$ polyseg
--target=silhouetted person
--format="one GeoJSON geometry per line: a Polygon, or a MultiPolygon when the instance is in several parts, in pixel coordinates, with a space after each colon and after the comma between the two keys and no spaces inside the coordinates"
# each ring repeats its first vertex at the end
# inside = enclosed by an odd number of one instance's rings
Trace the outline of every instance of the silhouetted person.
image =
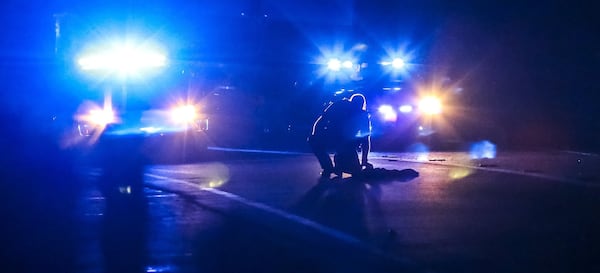
{"type": "Polygon", "coordinates": [[[309,144],[313,152],[317,158],[322,168],[321,177],[328,178],[333,173],[340,175],[343,172],[354,174],[359,173],[363,166],[371,167],[372,166],[368,161],[368,154],[370,150],[370,139],[371,127],[369,115],[366,110],[366,98],[361,94],[354,94],[348,99],[344,99],[330,104],[317,119],[313,126],[312,132],[308,139],[309,144]],[[335,151],[335,167],[328,153],[331,150],[335,151]],[[360,147],[362,157],[360,162],[356,151],[360,147]]]}

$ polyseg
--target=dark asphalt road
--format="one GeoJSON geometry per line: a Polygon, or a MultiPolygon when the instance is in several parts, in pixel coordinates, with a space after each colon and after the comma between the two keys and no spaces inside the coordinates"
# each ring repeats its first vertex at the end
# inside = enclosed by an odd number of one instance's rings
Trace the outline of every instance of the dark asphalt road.
{"type": "MultiPolygon", "coordinates": [[[[382,175],[368,179],[344,178],[322,181],[318,179],[319,165],[310,154],[252,153],[236,151],[212,151],[210,158],[194,164],[135,166],[114,164],[113,172],[87,168],[79,170],[81,183],[77,189],[46,200],[33,208],[17,207],[10,213],[25,229],[10,225],[4,257],[19,257],[4,264],[14,272],[380,272],[600,272],[600,219],[597,215],[600,207],[597,156],[565,153],[507,153],[490,160],[471,160],[462,153],[434,153],[425,158],[415,154],[372,154],[371,160],[375,167],[385,169],[382,175]],[[420,173],[417,178],[390,172],[394,170],[413,169],[420,173]],[[59,203],[69,201],[72,196],[74,217],[70,217],[59,203]],[[114,185],[112,194],[104,185],[114,185]],[[128,175],[115,175],[124,170],[128,175]]],[[[67,189],[62,181],[72,181],[66,177],[51,184],[40,183],[47,192],[56,193],[55,188],[67,189]]],[[[8,204],[25,204],[15,199],[8,204]]]]}
{"type": "MultiPolygon", "coordinates": [[[[600,220],[596,216],[600,203],[596,182],[589,179],[574,180],[570,172],[586,173],[586,177],[596,177],[592,170],[574,170],[564,162],[574,155],[564,154],[558,163],[549,156],[528,153],[509,155],[482,163],[466,159],[460,153],[430,154],[427,160],[408,154],[373,154],[372,161],[376,167],[388,169],[413,169],[421,173],[418,178],[386,177],[361,181],[351,178],[340,178],[325,182],[318,180],[318,165],[311,155],[298,154],[242,153],[229,151],[215,156],[218,160],[182,165],[151,165],[144,172],[144,179],[149,189],[143,203],[149,206],[143,213],[149,216],[148,232],[146,265],[164,272],[391,272],[401,271],[420,272],[592,272],[598,268],[598,249],[600,220]],[[536,156],[539,161],[525,160],[536,156]]],[[[96,255],[96,266],[89,262],[84,268],[100,268],[107,263],[96,255]]]]}

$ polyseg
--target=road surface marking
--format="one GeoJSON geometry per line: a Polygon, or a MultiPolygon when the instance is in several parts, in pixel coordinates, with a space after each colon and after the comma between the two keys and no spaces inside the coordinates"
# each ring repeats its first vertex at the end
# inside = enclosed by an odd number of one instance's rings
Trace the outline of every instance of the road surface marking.
{"type": "Polygon", "coordinates": [[[309,219],[292,214],[276,208],[271,207],[265,204],[249,200],[245,198],[232,193],[212,188],[199,187],[198,185],[184,180],[146,173],[145,176],[156,179],[179,184],[219,197],[235,202],[247,207],[253,208],[288,221],[294,224],[309,228],[321,234],[338,240],[342,242],[353,246],[359,249],[365,250],[372,254],[406,264],[410,263],[407,259],[396,257],[386,253],[379,249],[363,242],[356,238],[343,232],[337,230],[320,224],[309,219]]]}

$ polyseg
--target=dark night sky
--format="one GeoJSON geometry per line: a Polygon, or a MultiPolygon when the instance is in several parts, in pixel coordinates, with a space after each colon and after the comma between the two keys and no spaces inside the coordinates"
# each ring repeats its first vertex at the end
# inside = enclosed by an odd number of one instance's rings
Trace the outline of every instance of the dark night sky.
{"type": "MultiPolygon", "coordinates": [[[[580,92],[590,92],[599,85],[594,81],[600,59],[599,20],[594,17],[599,10],[591,4],[585,5],[572,2],[559,2],[529,3],[520,1],[492,3],[488,1],[476,1],[472,6],[468,1],[457,5],[454,1],[441,1],[445,4],[433,5],[417,1],[419,5],[403,8],[401,4],[391,7],[381,4],[381,9],[402,11],[390,17],[380,18],[382,10],[369,11],[365,12],[369,20],[382,29],[382,36],[389,35],[387,26],[393,24],[415,26],[430,44],[426,62],[435,63],[442,63],[458,67],[462,70],[473,71],[486,78],[485,86],[492,87],[497,84],[500,88],[511,86],[517,83],[531,86],[531,93],[543,95],[538,98],[551,99],[544,93],[558,96],[580,92]],[[564,89],[579,89],[569,91],[564,89]]],[[[365,1],[368,5],[372,5],[374,1],[365,1]]],[[[501,93],[511,93],[509,89],[501,93]]],[[[528,91],[519,89],[519,93],[528,91]]],[[[510,96],[502,96],[510,100],[510,96]]]]}
{"type": "Polygon", "coordinates": [[[597,105],[600,95],[599,71],[600,63],[600,20],[597,16],[600,9],[594,2],[562,1],[395,1],[391,4],[387,1],[358,1],[358,10],[364,14],[366,28],[381,40],[390,35],[403,32],[424,42],[427,49],[423,62],[450,66],[455,75],[465,80],[464,100],[479,113],[485,113],[494,124],[514,132],[514,137],[529,143],[534,141],[549,142],[554,141],[566,143],[583,142],[598,147],[600,109],[597,105]]]}

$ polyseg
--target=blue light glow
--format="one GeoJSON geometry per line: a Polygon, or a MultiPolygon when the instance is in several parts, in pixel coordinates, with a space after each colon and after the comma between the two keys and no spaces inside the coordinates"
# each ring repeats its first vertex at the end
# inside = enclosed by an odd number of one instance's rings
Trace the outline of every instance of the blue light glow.
{"type": "Polygon", "coordinates": [[[95,54],[87,55],[79,59],[78,62],[82,70],[107,70],[118,71],[122,73],[130,73],[144,68],[163,67],[166,63],[166,58],[163,54],[147,51],[138,51],[132,48],[121,48],[114,51],[106,52],[102,52],[95,54]]]}
{"type": "Polygon", "coordinates": [[[386,53],[384,57],[383,55],[380,63],[388,73],[395,75],[403,75],[408,74],[413,67],[412,63],[414,56],[414,52],[407,51],[406,47],[402,47],[400,48],[394,48],[396,49],[388,48],[385,49],[386,53]]]}
{"type": "Polygon", "coordinates": [[[487,140],[482,140],[484,141],[477,142],[472,144],[470,150],[470,157],[473,159],[491,159],[496,157],[496,145],[491,142],[487,140]]]}
{"type": "Polygon", "coordinates": [[[351,69],[354,67],[354,63],[350,60],[346,60],[342,61],[340,59],[336,58],[331,58],[327,63],[327,68],[331,71],[336,72],[342,70],[342,68],[345,69],[351,69]]]}
{"type": "Polygon", "coordinates": [[[354,66],[352,61],[347,60],[343,62],[342,65],[345,68],[351,69],[354,66]]]}
{"type": "Polygon", "coordinates": [[[124,41],[112,41],[107,43],[99,42],[94,42],[83,51],[77,59],[77,64],[81,70],[85,71],[109,73],[114,73],[121,76],[129,76],[139,74],[143,71],[160,68],[167,65],[167,59],[166,54],[155,45],[152,45],[147,42],[138,42],[133,39],[124,39],[124,41]]]}
{"type": "Polygon", "coordinates": [[[161,131],[162,128],[158,127],[143,127],[139,129],[141,130],[140,131],[150,134],[153,134],[157,132],[161,131]]]}
{"type": "Polygon", "coordinates": [[[340,60],[336,58],[332,58],[334,59],[330,59],[327,64],[327,68],[332,71],[338,71],[341,69],[342,65],[340,60]]]}
{"type": "Polygon", "coordinates": [[[119,188],[119,192],[122,194],[131,194],[132,192],[132,187],[128,185],[129,186],[120,186],[119,188]]]}
{"type": "Polygon", "coordinates": [[[155,266],[148,266],[145,271],[145,272],[150,273],[157,273],[168,272],[172,272],[174,271],[174,267],[169,265],[163,265],[161,266],[157,265],[155,266]]]}
{"type": "Polygon", "coordinates": [[[394,69],[400,69],[404,68],[405,64],[405,61],[401,58],[394,58],[391,63],[391,64],[394,69]]]}
{"type": "Polygon", "coordinates": [[[350,80],[356,77],[360,67],[357,63],[357,59],[354,52],[352,50],[348,51],[344,51],[342,45],[337,45],[332,49],[320,48],[321,55],[314,62],[319,65],[319,77],[322,77],[331,82],[336,81],[341,81],[350,80]]]}
{"type": "Polygon", "coordinates": [[[415,143],[408,147],[408,151],[415,154],[416,156],[416,160],[424,162],[428,160],[429,152],[430,151],[428,146],[422,143],[415,143]]]}

